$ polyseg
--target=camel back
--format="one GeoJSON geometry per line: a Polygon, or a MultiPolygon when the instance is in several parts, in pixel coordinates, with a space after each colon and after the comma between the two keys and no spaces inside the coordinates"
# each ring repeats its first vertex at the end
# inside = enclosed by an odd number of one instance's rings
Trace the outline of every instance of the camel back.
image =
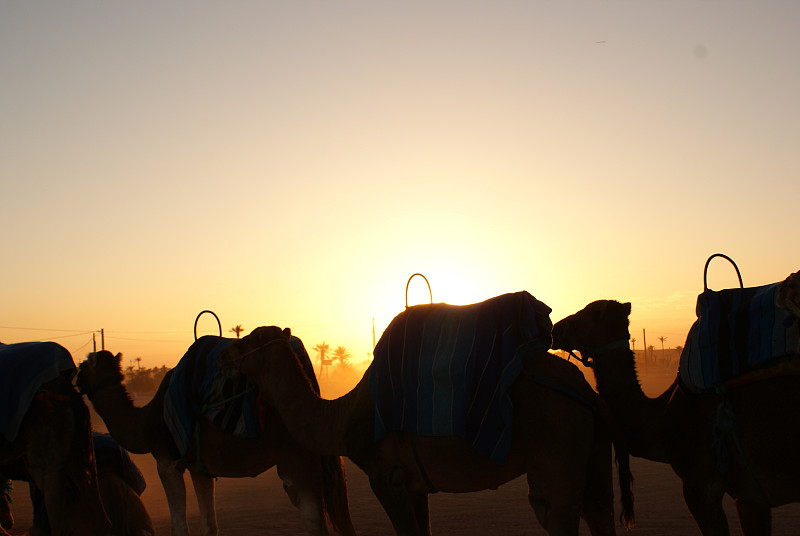
{"type": "MultiPolygon", "coordinates": [[[[266,423],[262,423],[263,415],[259,415],[257,387],[241,376],[229,378],[219,372],[218,358],[221,352],[231,344],[238,344],[239,340],[214,336],[203,336],[192,344],[174,369],[164,400],[164,419],[173,443],[171,455],[177,459],[184,456],[193,440],[197,421],[201,416],[208,419],[227,433],[241,437],[257,437],[266,423]]],[[[293,337],[291,343],[294,351],[311,373],[310,377],[318,394],[319,390],[309,357],[300,339],[293,337]]]]}
{"type": "Polygon", "coordinates": [[[797,318],[775,305],[780,283],[756,287],[728,289],[717,291],[707,289],[699,295],[696,308],[698,319],[691,328],[680,358],[679,379],[683,387],[694,392],[702,392],[713,389],[745,374],[758,370],[768,368],[799,357],[797,348],[800,341],[797,318]]]}
{"type": "Polygon", "coordinates": [[[11,443],[16,439],[23,419],[41,386],[63,374],[71,380],[76,373],[76,368],[70,352],[55,342],[24,342],[13,344],[0,344],[0,447],[4,442],[11,443]]]}
{"type": "Polygon", "coordinates": [[[509,388],[522,370],[521,358],[525,353],[549,350],[551,342],[550,308],[526,292],[502,295],[473,305],[457,306],[442,303],[421,305],[408,308],[390,323],[375,348],[369,388],[376,407],[375,428],[376,441],[394,429],[427,436],[461,436],[480,453],[499,465],[503,464],[510,449],[512,417],[512,405],[509,388]]]}

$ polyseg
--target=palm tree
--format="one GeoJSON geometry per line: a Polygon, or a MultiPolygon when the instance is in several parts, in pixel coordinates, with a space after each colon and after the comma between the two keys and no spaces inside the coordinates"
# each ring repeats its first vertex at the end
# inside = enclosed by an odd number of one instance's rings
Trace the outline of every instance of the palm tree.
{"type": "Polygon", "coordinates": [[[333,359],[339,361],[340,365],[345,366],[349,364],[349,360],[352,356],[351,352],[347,348],[343,346],[337,346],[333,353],[333,359]]]}
{"type": "Polygon", "coordinates": [[[324,341],[321,343],[319,343],[315,346],[312,349],[318,352],[320,363],[320,380],[323,376],[327,377],[327,367],[332,364],[332,360],[326,358],[326,355],[329,350],[329,345],[324,341]]]}
{"type": "Polygon", "coordinates": [[[244,327],[243,329],[241,325],[236,325],[236,326],[230,329],[230,331],[235,333],[238,340],[240,337],[240,333],[244,331],[244,327]]]}
{"type": "Polygon", "coordinates": [[[324,340],[322,343],[319,343],[315,346],[312,349],[318,352],[320,361],[322,365],[330,365],[330,360],[326,358],[328,352],[330,347],[324,340]]]}

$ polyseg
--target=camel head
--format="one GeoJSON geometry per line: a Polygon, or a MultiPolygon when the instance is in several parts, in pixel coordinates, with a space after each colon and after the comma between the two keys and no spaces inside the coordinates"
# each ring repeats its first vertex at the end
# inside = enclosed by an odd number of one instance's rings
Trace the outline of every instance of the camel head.
{"type": "Polygon", "coordinates": [[[778,294],[776,301],[778,306],[792,313],[800,319],[800,271],[792,274],[780,283],[778,294]]]}
{"type": "Polygon", "coordinates": [[[566,351],[571,353],[575,350],[581,352],[582,360],[585,365],[590,366],[589,356],[593,357],[604,350],[619,347],[623,345],[627,347],[630,336],[628,329],[631,304],[610,300],[599,300],[589,304],[582,310],[557,322],[553,328],[553,349],[566,351]]]}
{"type": "Polygon", "coordinates": [[[221,372],[236,371],[246,376],[259,374],[269,365],[268,358],[270,350],[282,348],[292,353],[290,344],[291,332],[289,328],[282,329],[276,326],[263,326],[255,329],[248,335],[230,345],[221,352],[218,363],[221,372]]]}
{"type": "MultiPolygon", "coordinates": [[[[282,329],[274,326],[256,328],[250,334],[231,344],[222,351],[218,361],[220,372],[231,374],[241,374],[257,384],[261,379],[284,378],[288,375],[298,373],[302,374],[309,383],[309,387],[316,391],[303,369],[303,365],[292,348],[291,343],[292,336],[289,328],[282,329]]],[[[263,390],[262,394],[269,398],[268,390],[263,390]]]]}
{"type": "Polygon", "coordinates": [[[104,388],[115,385],[120,385],[124,380],[124,376],[121,363],[122,357],[121,352],[115,355],[108,351],[103,350],[101,351],[88,354],[87,359],[79,364],[79,368],[76,381],[77,386],[80,392],[89,396],[90,400],[95,393],[104,388]]]}

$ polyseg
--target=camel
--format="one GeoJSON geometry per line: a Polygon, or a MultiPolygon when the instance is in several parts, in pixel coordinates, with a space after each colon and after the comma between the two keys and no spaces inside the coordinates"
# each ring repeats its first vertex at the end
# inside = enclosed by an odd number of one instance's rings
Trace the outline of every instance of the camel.
{"type": "Polygon", "coordinates": [[[800,270],[789,276],[780,283],[779,288],[776,305],[790,312],[800,319],[800,270]]]}
{"type": "Polygon", "coordinates": [[[796,412],[800,406],[800,375],[775,376],[727,388],[723,394],[690,392],[676,379],[664,393],[654,398],[647,397],[639,383],[633,353],[629,347],[629,317],[632,304],[609,300],[600,300],[589,304],[582,310],[557,322],[553,329],[553,348],[569,351],[578,350],[584,363],[593,368],[598,392],[611,408],[631,455],[670,465],[682,481],[684,498],[702,534],[706,536],[724,536],[730,534],[722,503],[725,493],[734,499],[743,535],[767,535],[771,533],[771,507],[800,501],[800,460],[796,454],[800,449],[800,428],[796,426],[796,412]]]}
{"type": "Polygon", "coordinates": [[[346,485],[341,460],[336,457],[320,457],[301,447],[291,438],[273,408],[266,408],[269,427],[257,437],[247,438],[227,433],[206,418],[200,418],[192,444],[183,457],[175,459],[165,431],[164,408],[165,394],[174,369],[168,372],[151,401],[143,407],[135,406],[123,382],[121,355],[102,350],[91,354],[80,364],[77,381],[79,387],[88,397],[106,425],[111,436],[124,448],[133,453],[151,453],[156,460],[157,468],[169,505],[172,536],[189,536],[186,518],[186,494],[183,472],[189,470],[197,500],[205,536],[216,536],[218,532],[214,503],[214,477],[253,477],[275,466],[291,501],[300,510],[307,532],[312,535],[328,535],[328,523],[337,533],[349,535],[354,533],[347,503],[346,485]]]}
{"type": "Polygon", "coordinates": [[[140,498],[146,487],[146,483],[143,476],[126,451],[119,446],[110,435],[93,432],[93,442],[95,451],[100,494],[103,505],[111,523],[113,536],[153,536],[155,533],[150,516],[140,498]]]}
{"type": "MultiPolygon", "coordinates": [[[[102,504],[111,524],[111,535],[116,536],[151,536],[155,534],[151,519],[139,496],[143,488],[144,481],[132,461],[116,446],[117,453],[111,452],[111,448],[101,445],[99,455],[96,441],[95,446],[98,486],[102,504]],[[141,481],[131,482],[135,477],[126,465],[127,462],[141,481]]],[[[33,525],[29,531],[31,535],[47,535],[51,534],[49,517],[47,515],[42,493],[31,481],[31,477],[22,460],[18,460],[12,464],[0,466],[0,482],[5,481],[0,497],[0,536],[9,534],[2,529],[12,530],[14,522],[10,504],[11,480],[28,482],[33,511],[33,525]]]]}
{"type": "Polygon", "coordinates": [[[98,476],[100,493],[103,504],[112,526],[112,536],[154,536],[155,532],[151,519],[139,496],[119,475],[112,471],[105,472],[101,471],[98,476]]]}
{"type": "MultiPolygon", "coordinates": [[[[4,420],[6,427],[0,427],[0,467],[24,463],[35,487],[41,491],[45,505],[50,513],[51,534],[60,536],[73,535],[89,535],[106,536],[110,534],[110,525],[100,501],[96,468],[90,433],[91,429],[89,410],[71,382],[75,367],[69,352],[55,342],[0,345],[0,364],[4,365],[11,361],[43,364],[42,368],[35,368],[30,372],[37,381],[29,384],[31,376],[17,367],[8,372],[4,367],[2,397],[16,397],[12,400],[3,398],[3,409],[22,402],[30,402],[21,406],[26,409],[18,427],[16,419],[4,420]],[[35,386],[35,390],[25,390],[27,385],[35,386]]],[[[3,525],[14,522],[9,508],[3,515],[3,525]]]]}
{"type": "MultiPolygon", "coordinates": [[[[220,369],[238,371],[257,385],[270,404],[276,408],[297,442],[321,454],[347,456],[368,475],[372,489],[399,535],[430,535],[428,494],[440,491],[457,493],[493,489],[527,472],[529,501],[541,525],[553,536],[577,536],[582,516],[594,535],[615,535],[611,430],[603,404],[575,366],[544,351],[524,356],[524,372],[513,382],[513,436],[507,461],[501,467],[478,453],[459,436],[435,437],[394,431],[375,442],[375,407],[367,386],[374,368],[372,364],[354,389],[336,400],[321,399],[310,386],[308,378],[289,343],[292,331],[273,326],[257,328],[243,339],[241,344],[220,353],[220,369]]],[[[617,451],[623,507],[622,520],[632,524],[633,502],[627,454],[617,451]]]]}

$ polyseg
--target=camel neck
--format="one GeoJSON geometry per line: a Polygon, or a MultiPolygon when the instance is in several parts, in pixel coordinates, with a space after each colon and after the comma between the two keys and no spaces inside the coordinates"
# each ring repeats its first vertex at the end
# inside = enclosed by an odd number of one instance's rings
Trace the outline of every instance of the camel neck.
{"type": "Polygon", "coordinates": [[[251,376],[260,389],[279,413],[290,434],[303,446],[320,455],[345,456],[353,457],[354,451],[362,442],[353,440],[355,435],[371,432],[374,418],[370,412],[372,404],[363,404],[363,396],[368,394],[366,381],[362,378],[358,386],[349,393],[335,400],[322,399],[312,388],[308,380],[295,359],[279,370],[264,370],[251,376]]]}
{"type": "Polygon", "coordinates": [[[643,391],[638,376],[633,352],[626,348],[606,352],[599,356],[593,356],[593,365],[598,392],[609,406],[621,431],[624,436],[632,455],[656,461],[666,461],[660,441],[663,418],[670,392],[668,391],[656,398],[649,398],[643,391]]]}
{"type": "Polygon", "coordinates": [[[112,437],[124,448],[133,453],[149,453],[150,449],[145,440],[145,424],[148,406],[142,407],[135,407],[124,385],[117,383],[104,385],[93,390],[89,397],[93,406],[102,419],[112,437]]]}

